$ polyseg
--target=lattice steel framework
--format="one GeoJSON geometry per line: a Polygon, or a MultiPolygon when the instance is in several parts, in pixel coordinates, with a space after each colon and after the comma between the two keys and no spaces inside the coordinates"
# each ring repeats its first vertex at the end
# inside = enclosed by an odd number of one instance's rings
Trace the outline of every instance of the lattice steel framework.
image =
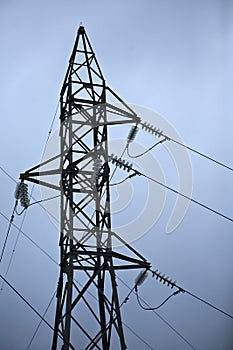
{"type": "Polygon", "coordinates": [[[57,301],[52,350],[84,349],[88,350],[93,349],[126,349],[120,309],[121,303],[119,299],[115,273],[116,270],[149,268],[149,264],[145,259],[120,237],[113,230],[111,226],[110,189],[109,185],[111,174],[111,169],[109,165],[108,142],[108,128],[118,124],[137,123],[141,120],[110,88],[105,85],[105,81],[94,53],[83,26],[80,26],[70,60],[69,65],[61,91],[60,159],[60,169],[41,170],[42,166],[54,160],[54,158],[47,160],[22,174],[20,179],[31,181],[61,191],[61,210],[60,219],[61,223],[60,240],[60,274],[57,291],[57,301]],[[60,182],[55,185],[41,179],[45,175],[47,180],[50,175],[60,174],[60,182]],[[119,253],[114,248],[116,242],[123,244],[129,250],[127,255],[119,253]],[[110,97],[118,102],[118,106],[108,103],[110,97]]]}

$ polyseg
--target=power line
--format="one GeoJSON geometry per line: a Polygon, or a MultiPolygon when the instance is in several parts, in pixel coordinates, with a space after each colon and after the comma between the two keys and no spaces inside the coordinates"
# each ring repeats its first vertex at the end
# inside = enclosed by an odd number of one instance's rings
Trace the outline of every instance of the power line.
{"type": "Polygon", "coordinates": [[[130,158],[138,158],[144,155],[160,144],[166,141],[168,139],[166,138],[165,138],[161,140],[152,145],[151,147],[147,149],[143,152],[139,154],[135,155],[131,155],[129,151],[129,144],[128,142],[127,149],[127,153],[130,158]]]}
{"type": "Polygon", "coordinates": [[[46,147],[47,145],[52,132],[56,116],[58,111],[59,105],[59,99],[56,106],[55,112],[53,116],[53,118],[49,129],[47,138],[45,144],[41,159],[43,159],[44,155],[45,155],[46,147]]]}
{"type": "MultiPolygon", "coordinates": [[[[52,260],[56,263],[56,261],[45,251],[36,243],[24,232],[23,233],[22,229],[26,216],[26,212],[24,212],[23,218],[19,227],[12,222],[11,221],[11,226],[15,227],[18,231],[14,245],[13,249],[11,253],[10,259],[4,276],[7,277],[13,258],[18,242],[21,233],[39,249],[46,255],[48,256],[48,258],[52,260]]],[[[7,216],[0,212],[0,215],[6,220],[10,223],[10,221],[7,216]]],[[[4,286],[4,280],[0,289],[0,295],[2,291],[4,286]]],[[[39,203],[38,203],[43,210],[47,210],[39,203]]],[[[54,218],[55,218],[52,214],[48,213],[54,218]]]]}
{"type": "MultiPolygon", "coordinates": [[[[25,219],[25,214],[26,214],[25,212],[20,226],[15,225],[17,224],[12,223],[12,226],[16,228],[18,231],[14,246],[12,251],[10,259],[8,264],[7,269],[4,276],[6,278],[8,274],[13,258],[16,248],[20,235],[21,234],[26,238],[35,246],[45,255],[52,261],[56,264],[57,264],[56,260],[51,256],[42,248],[30,237],[22,230],[23,223],[25,219]]],[[[6,221],[10,222],[6,215],[4,215],[1,211],[0,214],[6,221]]],[[[4,286],[4,281],[2,281],[2,284],[0,290],[0,295],[2,291],[4,286]]]]}
{"type": "MultiPolygon", "coordinates": [[[[155,350],[149,343],[144,340],[146,339],[144,339],[129,326],[126,323],[122,322],[126,328],[128,328],[132,334],[133,334],[143,343],[150,349],[153,350],[155,350]]],[[[128,301],[129,297],[133,291],[134,289],[134,287],[132,288],[129,287],[130,291],[126,297],[125,297],[123,301],[120,305],[119,307],[121,308],[124,304],[128,301]]],[[[97,299],[95,295],[91,292],[88,289],[87,293],[96,301],[97,301],[97,299]]],[[[78,283],[82,288],[83,286],[80,282],[76,280],[77,284],[78,283]]],[[[111,320],[110,320],[108,324],[107,323],[106,328],[109,327],[111,320]]]]}
{"type": "Polygon", "coordinates": [[[0,278],[17,294],[37,315],[42,321],[44,321],[51,330],[54,330],[52,326],[48,323],[48,321],[44,319],[42,315],[30,304],[32,303],[30,303],[23,297],[21,293],[16,290],[0,273],[0,278]]]}
{"type": "MultiPolygon", "coordinates": [[[[4,276],[7,277],[10,267],[12,263],[14,254],[17,246],[20,235],[21,234],[23,225],[26,218],[27,211],[26,213],[25,211],[21,222],[20,227],[17,227],[18,231],[14,246],[14,247],[11,254],[10,260],[9,260],[7,268],[4,276]]],[[[0,288],[0,293],[2,292],[4,285],[4,281],[2,281],[1,290],[0,288]]],[[[10,229],[13,226],[15,226],[12,219],[12,221],[10,225],[10,229]]],[[[34,190],[34,184],[31,191],[30,198],[31,198],[33,190],[34,190]]],[[[15,206],[15,210],[16,212],[17,201],[16,202],[15,206]]]]}
{"type": "MultiPolygon", "coordinates": [[[[32,336],[26,349],[27,350],[29,350],[34,339],[43,321],[42,319],[41,319],[38,324],[38,325],[35,330],[32,336]]],[[[56,291],[55,291],[50,300],[42,316],[43,316],[44,319],[46,315],[46,314],[48,311],[56,294],[56,291]]]]}
{"type": "Polygon", "coordinates": [[[178,145],[182,146],[195,153],[215,163],[231,171],[233,171],[233,168],[213,158],[200,152],[195,149],[188,146],[176,140],[170,138],[171,141],[178,144],[178,145]]]}
{"type": "Polygon", "coordinates": [[[181,287],[164,275],[163,275],[157,271],[159,270],[154,271],[150,268],[149,270],[152,274],[154,278],[155,275],[157,280],[158,279],[164,284],[166,284],[172,288],[174,287],[178,288],[179,292],[181,292],[186,293],[200,301],[214,309],[227,316],[233,319],[233,315],[231,315],[223,310],[208,302],[202,298],[199,297],[193,293],[181,287]]]}
{"type": "Polygon", "coordinates": [[[23,212],[33,205],[48,201],[53,200],[51,199],[55,199],[61,196],[62,195],[58,195],[50,197],[40,200],[38,200],[29,204],[28,206],[23,208],[23,209],[19,214],[16,210],[17,215],[20,215],[18,216],[22,215],[23,212]]]}
{"type": "MultiPolygon", "coordinates": [[[[53,332],[54,330],[54,329],[46,319],[33,307],[31,303],[26,300],[21,293],[14,288],[13,285],[11,285],[0,273],[0,278],[22,299],[31,309],[53,332]]],[[[57,335],[68,345],[71,346],[72,349],[75,350],[75,349],[72,345],[64,340],[60,334],[57,335]]]]}
{"type": "Polygon", "coordinates": [[[212,304],[201,298],[193,293],[190,292],[186,290],[183,291],[188,294],[194,298],[198,300],[212,308],[227,316],[232,319],[233,319],[233,315],[230,314],[226,312],[212,304]]]}
{"type": "Polygon", "coordinates": [[[136,336],[137,338],[141,340],[141,342],[145,344],[149,349],[154,350],[156,349],[152,348],[150,344],[148,343],[137,333],[129,326],[124,322],[122,320],[122,322],[126,328],[130,330],[130,332],[136,336]]]}
{"type": "MultiPolygon", "coordinates": [[[[11,253],[10,259],[8,263],[6,271],[4,275],[5,279],[7,277],[11,264],[13,260],[13,258],[15,251],[20,235],[21,232],[22,234],[22,227],[25,219],[26,213],[24,213],[23,219],[22,219],[20,227],[18,227],[13,223],[13,221],[11,222],[11,226],[17,227],[18,230],[18,231],[15,242],[13,249],[11,253]]],[[[4,281],[2,281],[1,289],[0,290],[0,295],[2,291],[4,286],[4,281]]],[[[3,217],[5,217],[4,214],[0,213],[3,217]]]]}
{"type": "MultiPolygon", "coordinates": [[[[28,235],[23,231],[22,230],[20,227],[13,223],[12,226],[19,230],[20,230],[20,231],[25,238],[26,238],[35,246],[45,255],[52,261],[56,264],[57,264],[57,261],[48,253],[42,248],[28,235]]],[[[0,214],[3,218],[9,222],[10,221],[7,217],[6,215],[1,212],[0,213],[0,214]]]]}
{"type": "Polygon", "coordinates": [[[116,186],[121,184],[127,180],[139,174],[134,173],[130,175],[125,178],[124,179],[120,181],[115,183],[111,183],[110,186],[116,186]]]}
{"type": "MultiPolygon", "coordinates": [[[[3,257],[10,231],[14,218],[15,211],[18,216],[22,215],[29,206],[54,199],[58,197],[60,197],[60,195],[56,195],[58,196],[55,196],[48,198],[42,200],[36,201],[28,205],[28,207],[23,207],[25,208],[19,213],[18,213],[16,208],[17,208],[18,201],[16,199],[16,201],[9,223],[5,239],[2,249],[0,257],[0,264],[1,262],[3,257]]],[[[25,218],[23,218],[19,232],[19,234],[24,222],[25,218]]],[[[14,251],[16,247],[18,239],[16,239],[16,243],[14,247],[14,251]]]]}
{"type": "Polygon", "coordinates": [[[178,290],[169,295],[164,301],[157,306],[155,307],[146,307],[143,305],[142,304],[140,300],[139,293],[138,295],[138,290],[135,288],[136,295],[138,303],[141,308],[146,311],[151,311],[156,310],[163,306],[170,298],[176,295],[182,291],[180,290],[178,290]]]}
{"type": "Polygon", "coordinates": [[[163,187],[164,187],[177,194],[206,209],[212,212],[217,215],[222,217],[229,221],[233,222],[233,219],[218,211],[214,209],[213,209],[206,205],[184,194],[179,191],[172,188],[173,187],[168,186],[161,182],[145,174],[138,171],[132,167],[132,164],[129,164],[117,156],[112,155],[108,158],[114,164],[116,164],[116,166],[123,167],[123,169],[129,171],[133,171],[135,175],[140,175],[163,187]]]}
{"type": "Polygon", "coordinates": [[[0,263],[1,263],[4,253],[6,245],[10,231],[14,218],[14,214],[16,210],[17,202],[18,201],[16,201],[9,223],[6,235],[2,249],[0,259],[0,263]]]}
{"type": "MultiPolygon", "coordinates": [[[[158,137],[160,137],[162,136],[171,141],[181,146],[186,148],[191,151],[221,166],[229,170],[233,171],[233,168],[227,165],[222,162],[218,161],[215,159],[200,152],[199,151],[184,144],[183,143],[171,138],[168,136],[164,135],[162,131],[158,128],[146,122],[141,123],[142,129],[158,137]]],[[[137,128],[137,126],[133,127],[136,128],[137,128]]],[[[151,147],[153,148],[155,145],[151,147]]]]}
{"type": "Polygon", "coordinates": [[[139,174],[141,175],[155,183],[159,184],[160,186],[164,187],[177,194],[183,197],[200,206],[212,212],[217,215],[222,217],[229,221],[233,222],[233,219],[218,211],[214,209],[213,209],[206,205],[176,190],[153,178],[145,174],[141,173],[139,174]]]}
{"type": "Polygon", "coordinates": [[[0,170],[14,182],[17,184],[17,182],[4,168],[0,166],[0,170]]]}
{"type": "MultiPolygon", "coordinates": [[[[179,337],[188,345],[194,350],[197,350],[183,335],[179,332],[167,321],[161,316],[160,316],[158,312],[153,309],[154,310],[150,310],[163,322],[179,337]]],[[[123,284],[129,289],[130,289],[129,285],[118,276],[117,275],[118,280],[123,284]]],[[[143,302],[148,308],[152,308],[151,307],[141,296],[140,298],[143,302]]],[[[133,291],[134,294],[137,294],[135,293],[137,292],[133,291]]]]}

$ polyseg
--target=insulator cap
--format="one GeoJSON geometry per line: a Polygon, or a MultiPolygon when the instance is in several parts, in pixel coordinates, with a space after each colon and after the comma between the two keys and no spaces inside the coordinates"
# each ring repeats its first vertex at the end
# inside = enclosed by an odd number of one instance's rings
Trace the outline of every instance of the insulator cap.
{"type": "Polygon", "coordinates": [[[147,270],[143,270],[145,271],[141,271],[135,280],[135,286],[137,286],[142,285],[146,278],[147,278],[148,274],[147,270]]]}
{"type": "Polygon", "coordinates": [[[113,154],[112,153],[109,157],[109,160],[114,164],[120,168],[122,168],[128,172],[129,172],[134,169],[132,168],[133,164],[126,161],[126,160],[119,158],[113,154]]]}
{"type": "Polygon", "coordinates": [[[132,127],[130,131],[127,140],[128,138],[128,142],[132,142],[134,139],[138,131],[138,129],[137,125],[136,125],[132,127]]]}
{"type": "Polygon", "coordinates": [[[29,206],[30,202],[28,191],[28,185],[23,182],[21,182],[18,184],[17,185],[15,193],[15,197],[18,201],[19,199],[21,204],[24,208],[27,208],[29,206]]]}
{"type": "Polygon", "coordinates": [[[142,129],[143,129],[152,134],[153,134],[158,137],[164,136],[163,133],[163,131],[156,127],[146,122],[142,123],[141,122],[142,129]]]}
{"type": "Polygon", "coordinates": [[[94,186],[95,186],[98,180],[100,169],[102,165],[102,161],[98,158],[96,159],[94,159],[94,161],[92,169],[93,172],[91,176],[91,181],[94,186]]]}
{"type": "Polygon", "coordinates": [[[19,182],[16,186],[15,192],[14,195],[17,200],[20,198],[20,184],[19,182]]]}
{"type": "Polygon", "coordinates": [[[153,277],[154,277],[164,284],[168,284],[166,285],[172,288],[176,286],[176,282],[174,281],[164,274],[162,274],[162,273],[158,271],[160,270],[154,270],[156,271],[152,271],[153,277]]]}

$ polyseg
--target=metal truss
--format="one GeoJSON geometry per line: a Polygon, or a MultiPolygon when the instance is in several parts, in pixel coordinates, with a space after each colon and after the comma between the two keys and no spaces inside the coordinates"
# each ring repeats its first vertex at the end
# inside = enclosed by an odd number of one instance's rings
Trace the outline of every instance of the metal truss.
{"type": "Polygon", "coordinates": [[[137,123],[141,120],[132,109],[125,103],[107,86],[93,50],[86,34],[84,27],[80,25],[61,92],[60,103],[61,103],[60,154],[49,159],[21,174],[21,181],[27,180],[60,191],[61,195],[60,228],[60,273],[57,291],[57,301],[52,350],[60,349],[64,350],[73,349],[127,349],[123,329],[121,314],[121,303],[119,299],[115,273],[118,270],[141,269],[147,269],[151,266],[140,254],[112,229],[111,220],[111,195],[109,185],[111,174],[108,151],[108,127],[120,124],[137,123]],[[127,254],[118,253],[115,248],[116,243],[124,245],[127,254]],[[55,175],[59,177],[57,183],[48,180],[55,175]],[[50,167],[55,160],[59,162],[59,166],[55,168],[50,167]],[[118,104],[108,103],[110,99],[118,104]]]}

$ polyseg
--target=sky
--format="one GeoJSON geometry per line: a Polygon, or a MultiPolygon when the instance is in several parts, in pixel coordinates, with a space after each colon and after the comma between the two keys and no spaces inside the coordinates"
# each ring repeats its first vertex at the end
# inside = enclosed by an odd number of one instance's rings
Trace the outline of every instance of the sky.
{"type": "MultiPolygon", "coordinates": [[[[2,1],[0,5],[1,52],[0,60],[2,132],[0,142],[1,161],[0,244],[1,249],[7,232],[8,223],[4,216],[10,218],[13,211],[15,184],[20,174],[40,161],[57,104],[61,87],[79,24],[83,24],[94,49],[107,83],[124,101],[156,112],[174,128],[186,144],[232,167],[232,120],[233,100],[231,95],[233,86],[233,2],[226,0],[129,1],[63,1],[2,1]],[[4,169],[12,178],[6,175],[4,169]]],[[[167,192],[163,209],[154,226],[132,244],[156,268],[175,280],[184,288],[233,315],[232,290],[233,237],[231,222],[192,203],[182,221],[172,233],[166,234],[166,227],[176,200],[174,193],[167,192]]],[[[211,308],[185,293],[175,297],[158,310],[158,314],[141,310],[133,294],[122,309],[122,316],[125,327],[126,342],[129,349],[191,349],[189,345],[162,320],[167,322],[196,349],[232,349],[232,319],[211,308]],[[150,347],[141,341],[138,334],[150,347]]],[[[0,268],[0,272],[42,315],[56,290],[59,268],[31,242],[30,238],[55,259],[59,261],[58,232],[43,209],[35,205],[28,209],[26,216],[16,216],[14,222],[23,232],[12,226],[0,268]]],[[[189,153],[192,168],[193,198],[232,218],[232,172],[193,153],[189,153]]],[[[27,349],[40,318],[5,284],[0,295],[0,333],[1,349],[27,349]]],[[[157,305],[171,292],[149,276],[140,289],[140,296],[151,306],[157,305]]],[[[159,164],[167,185],[178,187],[177,167],[165,148],[152,153],[159,164]]],[[[29,348],[35,350],[50,348],[52,332],[46,324],[42,324],[29,348]]],[[[138,214],[141,204],[140,183],[136,181],[132,209],[138,214]]],[[[132,287],[136,274],[121,273],[120,278],[132,287]]],[[[45,318],[53,325],[55,308],[54,298],[45,318]]],[[[153,142],[151,135],[140,133],[140,142],[149,147],[153,142]]],[[[129,290],[119,281],[119,295],[122,301],[129,290]]],[[[33,196],[40,200],[40,188],[34,187],[33,196]]],[[[155,196],[154,206],[162,205],[155,196]]],[[[58,114],[53,129],[60,123],[58,114]]],[[[149,214],[153,215],[153,209],[149,207],[149,214]]],[[[150,172],[158,174],[152,167],[150,172]]],[[[123,219],[126,212],[122,211],[123,219]]]]}

